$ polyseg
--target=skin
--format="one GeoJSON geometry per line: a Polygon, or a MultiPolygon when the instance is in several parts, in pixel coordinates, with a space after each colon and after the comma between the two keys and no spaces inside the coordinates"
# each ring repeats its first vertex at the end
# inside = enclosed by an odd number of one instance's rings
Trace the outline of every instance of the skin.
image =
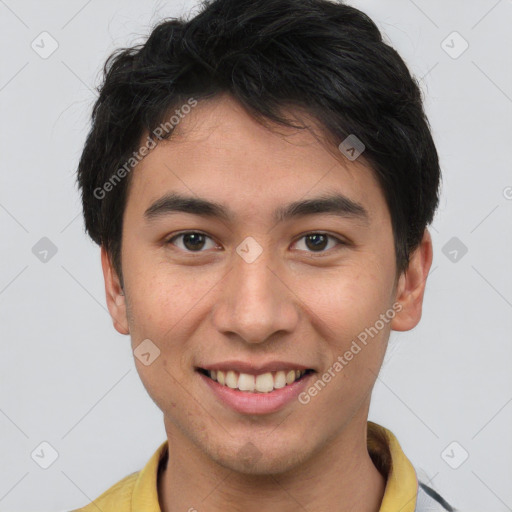
{"type": "Polygon", "coordinates": [[[361,157],[353,162],[322,145],[308,130],[300,131],[279,127],[279,134],[260,125],[226,94],[197,105],[179,124],[169,141],[159,143],[133,172],[124,217],[121,251],[124,291],[104,248],[101,253],[108,307],[117,331],[131,336],[133,350],[147,338],[160,348],[160,356],[148,367],[135,358],[137,370],[148,393],[162,411],[171,455],[157,487],[163,512],[187,511],[193,506],[199,511],[297,511],[378,511],[386,483],[370,459],[366,446],[366,427],[371,393],[385,353],[390,330],[411,330],[420,320],[425,283],[432,260],[432,244],[428,230],[412,255],[407,272],[397,276],[391,219],[381,188],[361,157]],[[274,360],[292,361],[322,373],[347,351],[353,339],[398,302],[402,309],[307,406],[294,401],[275,413],[255,416],[238,413],[219,402],[194,369],[199,365],[234,359],[255,362],[274,360]],[[277,223],[270,216],[277,206],[335,191],[365,206],[369,221],[321,213],[277,223]],[[235,216],[231,222],[182,212],[166,214],[148,223],[143,214],[152,203],[168,191],[203,197],[229,207],[235,216]],[[236,253],[237,246],[249,235],[257,241],[264,252],[250,265],[236,253]],[[171,237],[183,230],[198,230],[207,235],[202,249],[197,250],[181,236],[169,243],[171,237]],[[335,239],[318,252],[303,236],[324,231],[346,243],[338,245],[335,239]]]}

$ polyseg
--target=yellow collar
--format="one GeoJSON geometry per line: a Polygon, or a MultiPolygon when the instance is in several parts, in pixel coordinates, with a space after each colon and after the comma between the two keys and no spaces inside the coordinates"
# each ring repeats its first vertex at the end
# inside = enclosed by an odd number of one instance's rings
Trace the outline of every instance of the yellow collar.
{"type": "Polygon", "coordinates": [[[373,461],[386,478],[386,484],[385,491],[379,512],[415,512],[418,483],[414,468],[402,450],[396,438],[391,431],[375,423],[369,421],[367,441],[368,450],[373,461]]]}

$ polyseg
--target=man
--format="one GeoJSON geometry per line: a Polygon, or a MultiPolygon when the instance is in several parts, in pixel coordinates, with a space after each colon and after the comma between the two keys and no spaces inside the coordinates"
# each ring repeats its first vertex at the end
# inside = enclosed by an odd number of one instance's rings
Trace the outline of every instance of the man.
{"type": "Polygon", "coordinates": [[[375,23],[357,9],[325,0],[216,0],[203,3],[201,11],[189,21],[170,19],[158,24],[144,45],[119,51],[109,58],[78,172],[87,231],[100,246],[108,307],[117,331],[130,335],[137,369],[147,391],[163,413],[167,437],[142,471],[127,476],[82,511],[311,511],[405,512],[452,509],[436,492],[417,481],[416,472],[390,431],[367,420],[371,393],[381,365],[391,330],[411,330],[420,320],[425,284],[432,260],[432,243],[427,228],[437,207],[440,172],[437,154],[422,106],[419,88],[397,53],[383,42],[375,23]]]}

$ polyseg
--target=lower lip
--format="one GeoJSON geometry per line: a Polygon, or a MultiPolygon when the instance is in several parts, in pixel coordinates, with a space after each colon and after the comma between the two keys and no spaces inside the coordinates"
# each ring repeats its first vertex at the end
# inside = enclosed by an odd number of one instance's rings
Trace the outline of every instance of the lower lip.
{"type": "Polygon", "coordinates": [[[313,373],[307,374],[299,380],[282,388],[267,393],[249,392],[245,392],[222,385],[198,371],[199,375],[219,400],[239,413],[261,415],[275,412],[283,408],[288,404],[297,399],[301,392],[307,387],[309,379],[315,374],[313,373]]]}

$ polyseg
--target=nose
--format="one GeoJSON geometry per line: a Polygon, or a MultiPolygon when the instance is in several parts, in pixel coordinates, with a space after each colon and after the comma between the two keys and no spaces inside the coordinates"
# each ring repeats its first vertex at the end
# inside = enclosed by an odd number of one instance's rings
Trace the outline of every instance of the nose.
{"type": "Polygon", "coordinates": [[[213,321],[217,330],[226,336],[237,336],[246,343],[252,344],[265,343],[278,333],[282,335],[293,332],[297,327],[300,316],[298,300],[286,279],[282,268],[273,261],[267,247],[256,260],[249,263],[234,252],[232,267],[223,280],[222,287],[213,310],[213,321]]]}

